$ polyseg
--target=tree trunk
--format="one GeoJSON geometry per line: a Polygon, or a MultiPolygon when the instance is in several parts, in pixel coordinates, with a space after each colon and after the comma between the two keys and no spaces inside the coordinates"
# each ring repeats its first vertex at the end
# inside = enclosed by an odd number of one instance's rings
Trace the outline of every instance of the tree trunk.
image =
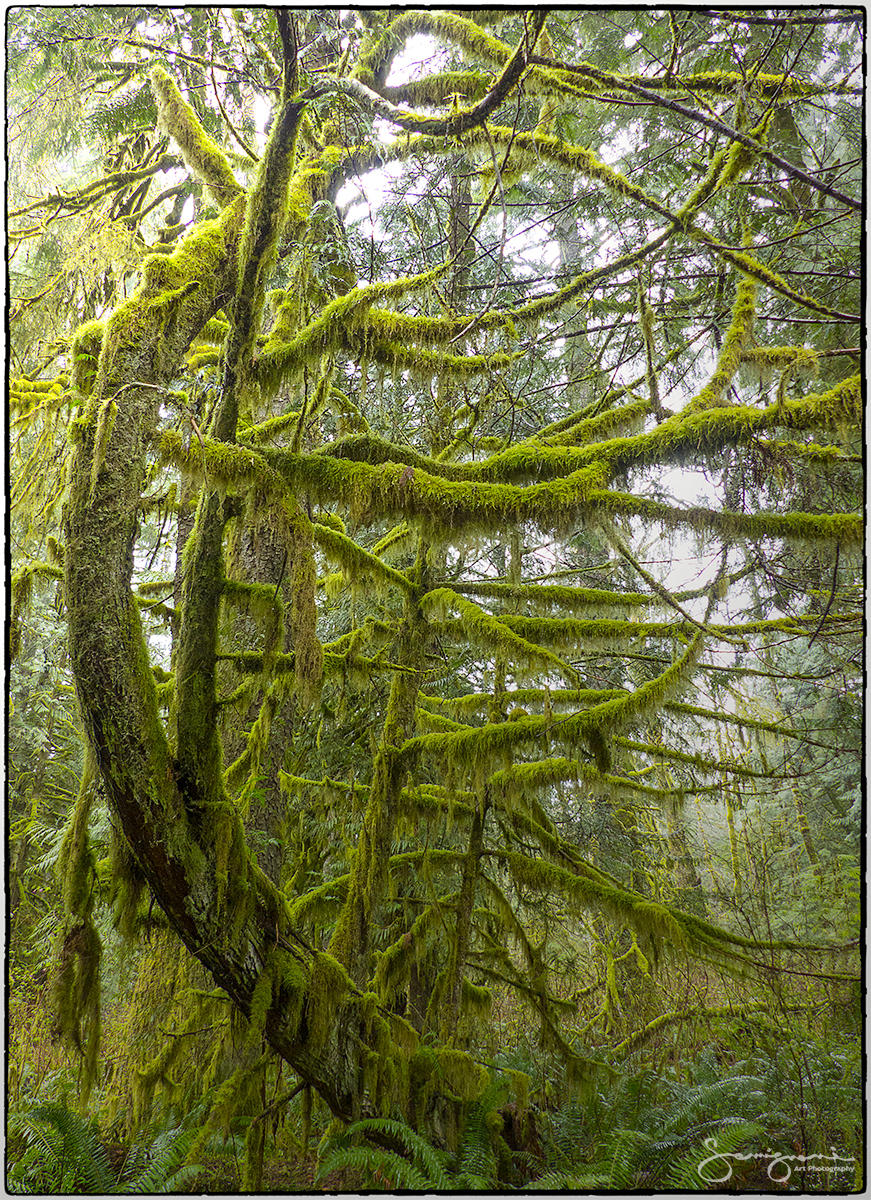
{"type": "Polygon", "coordinates": [[[360,1094],[359,1066],[373,1019],[365,1020],[353,991],[335,987],[328,1034],[311,1037],[315,1007],[311,984],[318,969],[317,955],[290,928],[282,897],[247,856],[239,817],[228,801],[219,813],[206,808],[195,777],[179,773],[178,753],[191,747],[171,747],[162,723],[137,607],[130,586],[147,440],[156,427],[162,384],[203,323],[227,302],[235,280],[237,244],[243,208],[235,202],[213,223],[187,241],[200,269],[187,295],[167,293],[148,275],[139,293],[109,319],[94,388],[78,423],[66,514],[66,582],[71,660],[84,724],[105,784],[108,803],[155,898],[182,941],[248,1016],[256,983],[267,967],[275,979],[263,1030],[272,1047],[319,1092],[334,1114],[351,1117],[354,1097],[360,1094]],[[118,407],[98,470],[93,471],[99,417],[112,402],[118,407]],[[221,894],[218,854],[222,839],[231,845],[226,894],[221,894]],[[221,822],[230,827],[218,836],[221,822]]]}

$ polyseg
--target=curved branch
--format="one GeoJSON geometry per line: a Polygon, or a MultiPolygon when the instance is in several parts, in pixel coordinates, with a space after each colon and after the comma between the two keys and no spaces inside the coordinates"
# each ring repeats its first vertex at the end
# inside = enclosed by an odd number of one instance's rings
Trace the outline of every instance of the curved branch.
{"type": "Polygon", "coordinates": [[[398,107],[356,79],[336,79],[320,81],[303,93],[305,99],[331,93],[343,94],[363,104],[376,114],[402,129],[437,136],[457,136],[485,122],[518,83],[531,58],[531,50],[543,26],[547,13],[547,9],[537,9],[533,17],[530,28],[488,94],[472,109],[460,110],[445,117],[432,117],[411,113],[398,107]]]}
{"type": "Polygon", "coordinates": [[[778,167],[794,178],[834,200],[856,211],[863,212],[863,203],[852,198],[809,174],[767,148],[756,139],[730,125],[721,118],[708,115],[616,75],[596,69],[586,64],[581,68],[543,56],[531,55],[530,63],[575,74],[593,77],[610,87],[637,95],[647,102],[674,112],[724,135],[740,143],[778,167]]]}

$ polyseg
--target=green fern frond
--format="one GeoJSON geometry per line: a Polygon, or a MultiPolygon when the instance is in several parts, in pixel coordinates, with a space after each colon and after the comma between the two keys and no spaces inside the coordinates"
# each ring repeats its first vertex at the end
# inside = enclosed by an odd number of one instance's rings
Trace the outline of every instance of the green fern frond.
{"type": "Polygon", "coordinates": [[[445,1153],[436,1149],[424,1138],[408,1125],[401,1121],[387,1118],[370,1118],[357,1121],[350,1129],[366,1134],[379,1134],[399,1141],[411,1156],[413,1164],[426,1175],[429,1186],[438,1190],[448,1190],[450,1186],[450,1177],[444,1165],[445,1153]]]}
{"type": "Polygon", "coordinates": [[[348,1169],[364,1173],[370,1190],[388,1192],[399,1190],[422,1192],[429,1190],[429,1181],[413,1166],[399,1155],[377,1147],[365,1145],[338,1149],[329,1155],[319,1166],[314,1182],[318,1184],[328,1175],[335,1171],[348,1169]]]}

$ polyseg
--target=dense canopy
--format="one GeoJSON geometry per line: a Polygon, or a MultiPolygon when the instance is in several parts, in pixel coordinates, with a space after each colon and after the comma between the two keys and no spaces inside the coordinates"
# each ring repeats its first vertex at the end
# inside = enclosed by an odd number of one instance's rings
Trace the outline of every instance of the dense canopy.
{"type": "Polygon", "coordinates": [[[374,1137],[323,1162],[381,1172],[395,1186],[436,1187],[439,1163],[419,1148],[485,1146],[491,1168],[454,1160],[462,1188],[520,1182],[535,1139],[532,1113],[596,1091],[647,1043],[730,1019],[804,1039],[855,1022],[861,687],[861,14],[852,9],[440,9],[15,8],[8,17],[10,323],[13,970],[31,979],[35,944],[51,929],[53,1027],[80,1063],[80,1095],[114,1096],[141,1124],[157,1102],[199,1115],[203,1131],[246,1119],[246,1187],[260,1187],[268,1121],[299,1099],[374,1137]]]}

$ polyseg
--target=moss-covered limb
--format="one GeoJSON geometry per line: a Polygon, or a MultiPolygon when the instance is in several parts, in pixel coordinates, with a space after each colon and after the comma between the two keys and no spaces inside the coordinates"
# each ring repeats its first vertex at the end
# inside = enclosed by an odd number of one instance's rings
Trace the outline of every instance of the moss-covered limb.
{"type": "Polygon", "coordinates": [[[32,426],[37,417],[49,417],[64,408],[70,408],[79,402],[79,396],[69,386],[69,377],[65,376],[56,380],[36,381],[38,385],[45,383],[45,387],[35,385],[25,380],[18,380],[9,387],[10,428],[20,429],[32,426]]]}
{"type": "Polygon", "coordinates": [[[654,312],[648,301],[639,276],[638,292],[639,321],[644,341],[648,392],[650,403],[656,413],[660,415],[660,403],[659,383],[655,365],[654,312]]]}
{"type": "Polygon", "coordinates": [[[420,732],[444,730],[459,730],[469,727],[469,722],[460,722],[446,716],[440,712],[418,707],[416,714],[416,729],[420,732]]]}
{"type": "Polygon", "coordinates": [[[512,630],[505,617],[495,617],[449,588],[443,587],[425,594],[420,601],[422,609],[432,616],[438,616],[452,608],[459,612],[461,627],[468,640],[479,641],[497,648],[515,663],[537,662],[544,666],[555,667],[565,675],[574,679],[575,669],[561,658],[525,637],[519,635],[512,630]]]}
{"type": "Polygon", "coordinates": [[[289,411],[267,419],[254,425],[240,428],[237,435],[240,443],[257,445],[271,440],[299,422],[300,416],[300,411],[289,411]]]}
{"type": "Polygon", "coordinates": [[[23,208],[17,209],[8,213],[8,218],[13,219],[42,208],[65,209],[79,211],[94,204],[112,191],[127,187],[159,173],[179,166],[179,159],[174,155],[164,154],[147,166],[129,170],[113,172],[103,176],[77,192],[65,194],[57,193],[46,196],[23,208]]]}
{"type": "MultiPolygon", "coordinates": [[[[168,376],[198,330],[223,305],[235,273],[235,243],[239,230],[239,210],[231,206],[217,221],[203,223],[169,256],[146,260],[141,287],[105,323],[89,412],[74,450],[67,517],[66,583],[73,662],[89,730],[109,769],[118,770],[120,760],[129,761],[131,771],[150,771],[143,763],[161,764],[153,768],[172,780],[166,744],[157,719],[154,687],[129,583],[132,566],[131,548],[143,476],[144,440],[155,424],[162,388],[148,386],[168,376]],[[95,480],[92,471],[97,412],[108,397],[117,398],[117,414],[95,480]]],[[[178,805],[178,792],[167,782],[165,803],[178,805]]],[[[134,774],[128,785],[135,791],[142,778],[134,774]]]]}
{"type": "Polygon", "coordinates": [[[587,763],[567,758],[545,758],[532,762],[516,764],[493,773],[488,781],[495,794],[503,794],[508,797],[529,797],[559,782],[584,782],[590,792],[611,796],[628,791],[645,797],[659,804],[672,803],[688,794],[718,790],[720,784],[704,785],[694,784],[692,788],[680,787],[663,788],[642,784],[626,776],[604,773],[587,763]]]}
{"type": "MultiPolygon", "coordinates": [[[[380,84],[376,89],[381,96],[397,105],[404,104],[415,108],[440,106],[451,102],[457,95],[469,100],[480,100],[485,95],[490,83],[490,76],[484,72],[471,70],[445,70],[417,79],[394,85],[380,84]]],[[[372,86],[371,78],[360,80],[372,86]]]]}
{"type": "Polygon", "coordinates": [[[236,180],[225,154],[206,133],[192,109],[183,99],[177,87],[165,70],[157,65],[151,69],[150,76],[157,101],[159,121],[164,129],[177,143],[187,166],[206,186],[217,204],[221,209],[232,203],[243,191],[236,180]]]}
{"type": "MultiPolygon", "coordinates": [[[[604,462],[611,470],[623,470],[635,466],[691,462],[729,446],[748,444],[763,430],[777,428],[808,430],[820,427],[858,426],[862,418],[862,397],[860,375],[849,376],[822,393],[812,393],[802,398],[757,408],[747,405],[716,407],[738,364],[736,360],[727,366],[724,361],[729,338],[729,334],[712,380],[680,412],[660,423],[654,431],[562,451],[562,464],[577,468],[587,461],[604,462]]],[[[499,455],[479,465],[481,474],[499,469],[499,455]]],[[[522,461],[521,455],[506,453],[505,462],[522,461]]],[[[555,454],[553,460],[546,458],[544,463],[561,461],[555,454]]]]}
{"type": "Polygon", "coordinates": [[[728,124],[721,117],[710,115],[663,96],[656,91],[631,81],[631,77],[612,74],[586,64],[573,65],[533,55],[532,62],[565,73],[569,78],[579,77],[596,80],[606,87],[633,94],[653,104],[663,107],[726,136],[754,155],[761,156],[778,167],[789,176],[855,210],[861,210],[860,203],[773,152],[762,143],[758,130],[747,133],[728,124]]]}
{"type": "Polygon", "coordinates": [[[632,751],[646,755],[655,760],[665,760],[682,764],[708,776],[733,775],[743,778],[771,778],[772,770],[756,770],[734,760],[723,758],[714,759],[700,754],[690,754],[659,743],[649,743],[618,736],[614,738],[615,744],[632,751]]]}
{"type": "MultiPolygon", "coordinates": [[[[410,673],[412,669],[401,664],[392,662],[382,656],[370,657],[353,652],[349,647],[338,653],[323,649],[322,660],[324,675],[333,675],[357,677],[362,684],[377,673],[410,673]]],[[[257,675],[262,673],[266,664],[262,653],[244,652],[228,653],[217,653],[217,661],[230,661],[242,673],[257,675]]],[[[296,673],[296,661],[294,653],[273,653],[268,656],[268,669],[275,674],[296,673]]],[[[235,693],[218,700],[219,705],[236,703],[235,693]]]]}
{"type": "Polygon", "coordinates": [[[418,275],[403,276],[387,283],[361,284],[327,303],[313,319],[300,330],[296,312],[299,303],[295,296],[277,307],[275,323],[257,360],[258,378],[265,387],[274,392],[284,378],[291,377],[309,362],[322,359],[324,354],[350,349],[349,336],[355,332],[366,340],[389,341],[409,340],[408,322],[412,322],[417,336],[411,340],[447,341],[463,325],[444,318],[404,317],[388,310],[372,310],[378,300],[390,300],[431,286],[450,266],[446,263],[418,275]]]}
{"type": "Polygon", "coordinates": [[[391,567],[374,554],[360,546],[344,534],[319,523],[313,522],[313,538],[325,553],[349,572],[355,579],[361,574],[382,582],[389,583],[406,593],[413,592],[413,585],[408,575],[391,567]]]}
{"type": "Polygon", "coordinates": [[[518,887],[540,893],[563,895],[581,908],[603,913],[618,924],[632,929],[645,945],[657,949],[663,944],[716,959],[725,965],[744,959],[736,947],[747,947],[748,941],[708,923],[614,883],[606,884],[550,862],[508,850],[487,850],[485,856],[503,864],[518,887]]]}
{"type": "Polygon", "coordinates": [[[337,877],[307,891],[290,902],[288,909],[289,918],[294,925],[300,925],[327,917],[332,920],[346,900],[350,881],[350,873],[337,877]]]}
{"type": "Polygon", "coordinates": [[[776,1007],[779,1011],[794,1012],[804,1012],[814,1007],[811,1003],[784,1005],[771,1000],[709,1007],[701,1006],[662,1013],[644,1026],[631,1034],[610,1050],[611,1054],[627,1057],[661,1030],[684,1021],[693,1021],[705,1024],[714,1020],[743,1021],[753,1021],[759,1013],[765,1013],[776,1007]]]}
{"type": "MultiPolygon", "coordinates": [[[[539,687],[515,689],[505,695],[516,705],[537,704],[553,708],[569,707],[574,709],[586,704],[592,704],[628,694],[625,688],[605,689],[552,689],[539,687]]],[[[438,709],[446,708],[456,713],[469,713],[486,712],[493,699],[491,692],[471,693],[456,697],[444,698],[420,692],[417,704],[438,709]]]]}
{"type": "Polygon", "coordinates": [[[585,609],[592,605],[600,608],[635,608],[656,603],[656,597],[644,593],[618,592],[604,589],[541,584],[514,585],[506,582],[477,581],[473,582],[451,583],[444,586],[459,594],[485,597],[506,601],[517,601],[532,603],[535,607],[567,609],[585,609]]]}
{"type": "Polygon", "coordinates": [[[471,108],[458,109],[447,116],[429,116],[409,112],[399,108],[356,78],[331,79],[316,83],[306,94],[317,95],[329,92],[343,94],[361,103],[375,114],[403,129],[438,136],[458,136],[486,121],[487,117],[504,101],[520,80],[546,17],[546,11],[535,10],[519,45],[486,95],[471,108]]]}
{"type": "Polygon", "coordinates": [[[702,706],[670,701],[665,707],[669,711],[683,715],[697,717],[721,723],[732,724],[746,729],[773,733],[779,736],[799,740],[808,745],[815,745],[829,751],[835,751],[837,747],[808,737],[806,731],[798,729],[793,730],[784,722],[772,722],[757,718],[723,711],[711,710],[702,706]]]}
{"type": "Polygon", "coordinates": [[[749,80],[735,71],[710,71],[685,75],[670,72],[661,76],[649,76],[627,75],[619,77],[625,82],[637,84],[651,90],[675,91],[681,93],[698,93],[715,96],[732,97],[744,93],[767,100],[777,97],[796,98],[826,95],[853,94],[855,89],[851,85],[820,83],[785,74],[759,73],[749,80]]]}
{"type": "Polygon", "coordinates": [[[526,716],[457,733],[441,733],[421,735],[406,742],[402,752],[411,762],[418,754],[441,755],[455,762],[485,762],[500,754],[546,738],[573,746],[579,743],[598,745],[602,739],[651,710],[658,707],[682,685],[696,663],[701,647],[701,633],[697,633],[680,656],[658,676],[641,685],[633,692],[600,702],[589,709],[556,719],[552,715],[526,716]]]}
{"type": "Polygon", "coordinates": [[[527,617],[502,612],[497,620],[507,628],[528,641],[557,647],[578,653],[595,652],[592,648],[599,643],[630,639],[660,637],[679,641],[694,629],[695,622],[659,622],[624,620],[613,618],[590,619],[563,617],[527,617]]]}
{"type": "Polygon", "coordinates": [[[549,479],[567,475],[579,468],[592,465],[597,459],[598,447],[604,446],[603,457],[629,447],[645,446],[643,439],[613,438],[604,442],[594,440],[596,435],[609,434],[624,421],[634,423],[649,407],[645,400],[604,414],[573,428],[572,441],[591,441],[591,446],[555,446],[543,444],[537,437],[527,438],[478,462],[453,462],[421,454],[410,447],[398,445],[371,434],[354,435],[340,439],[316,451],[317,455],[374,465],[386,463],[401,463],[431,475],[451,481],[488,482],[500,483],[549,479]]]}
{"type": "Polygon", "coordinates": [[[612,515],[637,516],[650,521],[658,521],[669,529],[686,527],[715,533],[723,543],[729,544],[744,540],[784,539],[801,543],[827,542],[853,547],[862,544],[863,522],[861,515],[850,513],[776,513],[772,512],[740,513],[729,510],[711,510],[697,505],[679,509],[646,498],[624,493],[600,491],[591,493],[588,499],[593,508],[612,515]]]}
{"type": "MultiPolygon", "coordinates": [[[[510,148],[510,168],[534,169],[542,160],[602,184],[609,190],[649,209],[670,222],[674,216],[667,207],[614,169],[609,167],[586,147],[571,144],[537,129],[531,132],[515,131],[504,127],[488,126],[487,132],[499,148],[510,148]]],[[[466,135],[466,144],[476,147],[486,144],[486,137],[480,130],[466,135]]]]}
{"type": "MultiPolygon", "coordinates": [[[[467,318],[410,316],[385,309],[374,310],[371,306],[379,297],[395,296],[430,282],[450,264],[446,264],[433,272],[402,278],[390,284],[377,284],[355,289],[331,302],[315,319],[290,341],[271,335],[258,362],[260,383],[274,389],[281,379],[299,369],[304,363],[343,346],[348,324],[372,339],[418,345],[435,345],[447,343],[461,334],[468,324],[467,318]]],[[[677,226],[672,225],[648,242],[605,265],[580,275],[562,288],[528,303],[509,310],[491,310],[478,317],[478,328],[505,328],[508,322],[534,321],[556,310],[599,282],[637,264],[653,254],[673,236],[677,226]]]]}
{"type": "Polygon", "coordinates": [[[682,415],[700,411],[720,405],[739,367],[743,353],[750,343],[752,337],[756,306],[756,283],[752,277],[742,276],[739,282],[729,324],[713,375],[702,391],[687,404],[682,415]]]}
{"type": "Polygon", "coordinates": [[[293,941],[282,902],[246,856],[239,819],[226,804],[203,811],[202,798],[190,789],[172,754],[160,721],[156,689],[135,603],[129,591],[148,437],[155,426],[162,390],[141,385],[169,380],[198,329],[228,300],[236,281],[235,243],[241,211],[231,205],[218,221],[199,226],[174,255],[160,258],[161,270],[179,273],[183,278],[170,326],[160,305],[167,278],[146,268],[143,286],[108,322],[93,390],[94,404],[120,391],[117,416],[91,499],[90,490],[94,426],[85,422],[73,450],[65,524],[65,573],[70,653],[84,724],[99,763],[110,810],[153,894],[174,929],[242,1011],[249,1012],[255,986],[277,937],[279,971],[265,1025],[267,1039],[323,1096],[334,1111],[349,1118],[358,1088],[360,1022],[351,1007],[335,1009],[330,1044],[317,1051],[300,1038],[298,1022],[310,974],[308,953],[293,941]],[[220,902],[217,848],[223,846],[229,903],[220,902]],[[190,820],[194,811],[203,815],[201,824],[190,820]]]}
{"type": "MultiPolygon", "coordinates": [[[[631,399],[630,403],[610,408],[590,416],[575,413],[571,419],[550,426],[550,432],[540,431],[538,436],[540,440],[552,445],[580,445],[599,442],[605,438],[625,434],[640,432],[645,416],[650,412],[651,404],[647,398],[631,399]]],[[[603,398],[610,406],[623,395],[634,396],[630,384],[603,398]]],[[[598,410],[598,401],[592,406],[598,410]]]]}
{"type": "Polygon", "coordinates": [[[511,47],[485,30],[473,20],[457,13],[428,10],[410,10],[399,14],[372,44],[359,56],[356,72],[357,77],[371,85],[380,85],[381,79],[386,73],[390,62],[408,38],[417,34],[427,34],[456,45],[474,59],[491,66],[503,67],[511,56],[511,47]]]}
{"type": "Polygon", "coordinates": [[[844,322],[856,323],[862,320],[861,316],[855,313],[846,313],[831,308],[807,294],[794,289],[778,274],[754,256],[743,250],[739,251],[725,245],[698,227],[694,227],[690,232],[691,238],[710,249],[718,256],[735,267],[747,276],[754,279],[791,300],[801,307],[844,322]]]}
{"type": "Polygon", "coordinates": [[[527,351],[502,352],[494,351],[488,354],[468,355],[456,355],[412,348],[400,341],[378,337],[378,322],[386,326],[392,324],[390,317],[382,318],[380,313],[374,311],[365,318],[358,329],[345,330],[345,344],[349,352],[358,358],[368,357],[370,361],[381,363],[397,371],[408,370],[416,379],[439,376],[468,378],[505,369],[526,357],[527,351]]]}
{"type": "Polygon", "coordinates": [[[665,604],[675,610],[684,620],[687,624],[709,632],[710,627],[700,622],[685,609],[674,595],[649,572],[638,560],[632,552],[623,536],[613,524],[610,529],[606,531],[606,537],[619,553],[632,567],[648,585],[653,593],[661,598],[665,604]]]}
{"type": "Polygon", "coordinates": [[[215,492],[204,492],[200,499],[193,528],[184,550],[178,634],[175,647],[176,700],[175,709],[175,746],[183,788],[197,806],[206,809],[220,806],[225,800],[221,777],[221,758],[216,689],[216,649],[221,598],[225,587],[222,552],[226,519],[224,500],[215,492]]]}
{"type": "Polygon", "coordinates": [[[11,601],[10,610],[8,644],[10,661],[14,661],[20,651],[22,622],[31,601],[34,577],[44,577],[62,581],[64,577],[64,569],[53,564],[36,561],[19,568],[12,576],[10,582],[10,595],[11,601]]]}
{"type": "MultiPolygon", "coordinates": [[[[207,806],[224,803],[218,728],[215,659],[221,594],[224,589],[223,538],[228,512],[224,497],[206,490],[200,500],[194,526],[185,548],[180,621],[176,649],[176,732],[179,767],[189,785],[207,806]]],[[[303,105],[286,97],[274,123],[255,182],[247,198],[238,254],[238,272],[232,303],[228,306],[229,328],[224,349],[222,382],[208,430],[217,445],[234,442],[240,408],[249,385],[250,365],[262,308],[266,278],[273,265],[278,236],[285,220],[288,184],[294,163],[295,140],[303,105]]],[[[292,575],[304,573],[294,590],[292,618],[295,636],[295,672],[304,688],[319,677],[319,648],[313,635],[314,575],[309,537],[306,555],[307,520],[288,496],[273,497],[273,506],[287,536],[292,575]]]]}
{"type": "MultiPolygon", "coordinates": [[[[376,515],[398,514],[418,519],[441,530],[464,528],[493,528],[503,522],[513,524],[527,519],[547,528],[570,522],[600,485],[603,469],[595,462],[560,479],[519,488],[505,484],[451,482],[399,464],[387,463],[379,469],[363,463],[350,463],[318,455],[304,456],[264,447],[263,456],[293,486],[302,487],[318,500],[347,503],[354,518],[364,520],[376,515]]],[[[211,474],[213,461],[207,444],[205,457],[211,474]]],[[[193,447],[188,457],[196,462],[193,447]]]]}
{"type": "Polygon", "coordinates": [[[786,456],[804,461],[820,468],[835,466],[839,464],[858,464],[863,461],[861,455],[846,453],[842,447],[834,445],[821,445],[814,443],[805,443],[782,439],[775,440],[759,438],[756,443],[760,449],[773,455],[786,456]]]}
{"type": "Polygon", "coordinates": [[[224,488],[242,491],[255,486],[260,494],[281,497],[287,493],[284,479],[271,469],[260,451],[248,447],[221,442],[206,436],[201,439],[192,439],[187,445],[179,430],[164,430],[160,436],[159,451],[164,462],[171,462],[189,476],[213,482],[224,488]]]}

